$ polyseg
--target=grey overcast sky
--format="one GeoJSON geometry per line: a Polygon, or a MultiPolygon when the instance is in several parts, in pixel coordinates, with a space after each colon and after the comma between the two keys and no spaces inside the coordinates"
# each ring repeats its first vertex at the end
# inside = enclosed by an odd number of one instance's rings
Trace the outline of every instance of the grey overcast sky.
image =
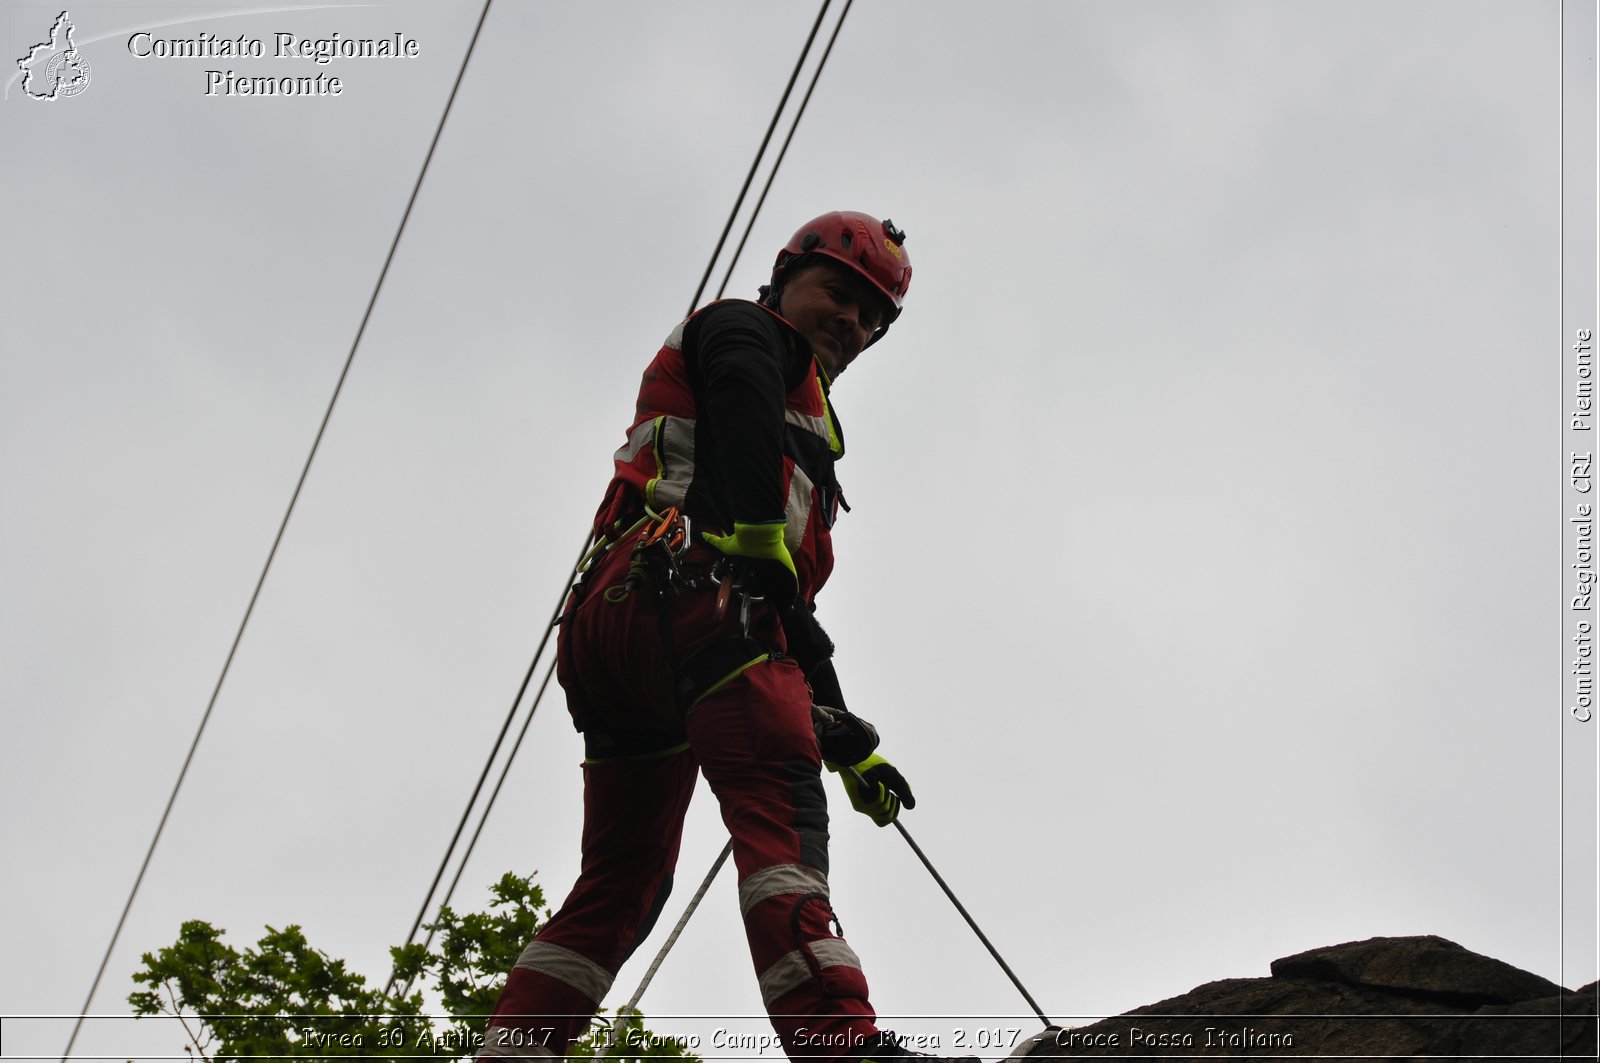
{"type": "MultiPolygon", "coordinates": [[[[1561,862],[1593,869],[1595,848],[1560,832],[1594,809],[1593,730],[1579,731],[1562,794],[1561,621],[1561,5],[1554,0],[863,2],[854,5],[730,287],[750,296],[794,226],[831,208],[886,214],[906,230],[916,273],[903,318],[835,391],[849,447],[836,576],[819,600],[851,706],[877,723],[920,800],[905,822],[1052,1018],[1112,1015],[1219,978],[1263,976],[1274,957],[1351,939],[1432,932],[1572,987],[1596,978],[1593,873],[1561,881],[1561,862]]],[[[297,510],[93,1010],[123,1014],[140,953],[172,942],[182,919],[209,919],[239,947],[288,922],[380,982],[422,899],[573,561],[628,424],[639,373],[687,304],[817,8],[813,2],[500,2],[494,6],[297,510]]],[[[13,61],[48,35],[61,6],[8,2],[0,11],[8,80],[0,110],[0,698],[4,705],[0,1013],[77,1013],[199,721],[372,289],[475,22],[477,2],[381,0],[360,5],[86,4],[69,8],[88,86],[50,102],[28,99],[13,61]],[[276,35],[414,38],[415,58],[314,61],[272,56],[276,35]],[[208,73],[340,78],[340,95],[271,98],[208,94],[208,73]],[[141,57],[131,37],[262,39],[263,58],[141,57]]],[[[853,815],[835,790],[833,899],[889,1027],[929,1035],[1038,1023],[896,835],[853,815]]],[[[576,876],[581,745],[554,690],[541,707],[454,901],[474,909],[502,871],[532,872],[556,900],[576,876]]],[[[729,876],[716,884],[642,1005],[665,1032],[711,1032],[765,1029],[729,876]]],[[[77,1050],[119,1058],[181,1051],[174,1026],[91,1022],[77,1050]]],[[[673,918],[727,837],[703,786],[689,815],[673,918]]],[[[6,1055],[60,1053],[68,1023],[6,1018],[6,1055]]],[[[615,1006],[637,985],[664,927],[618,977],[615,1006]]]]}

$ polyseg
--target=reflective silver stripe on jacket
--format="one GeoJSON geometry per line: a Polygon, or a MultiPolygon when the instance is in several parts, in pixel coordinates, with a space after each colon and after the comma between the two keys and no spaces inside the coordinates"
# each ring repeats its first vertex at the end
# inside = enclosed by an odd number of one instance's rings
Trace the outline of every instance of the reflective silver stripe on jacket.
{"type": "Polygon", "coordinates": [[[671,332],[664,343],[665,347],[675,350],[681,350],[686,326],[688,322],[687,317],[677,325],[671,332]]]}
{"type": "Polygon", "coordinates": [[[655,419],[641,423],[630,430],[627,442],[613,454],[614,460],[623,465],[631,464],[645,447],[653,440],[655,433],[655,419]]]}
{"type": "Polygon", "coordinates": [[[527,946],[515,964],[516,968],[543,973],[576,989],[597,1004],[604,999],[615,977],[596,963],[569,949],[535,940],[527,946]]]}
{"type": "Polygon", "coordinates": [[[660,426],[655,435],[655,454],[658,476],[649,483],[646,490],[647,502],[658,510],[671,506],[682,506],[694,471],[694,444],[695,420],[667,415],[656,418],[660,426]]]}
{"type": "Polygon", "coordinates": [[[817,894],[828,896],[829,888],[827,877],[820,870],[799,864],[784,864],[761,869],[753,873],[739,885],[741,916],[747,916],[752,908],[763,900],[783,895],[817,894]]]}
{"type": "MultiPolygon", "coordinates": [[[[670,507],[683,505],[695,471],[695,419],[661,415],[632,427],[624,445],[612,454],[614,461],[623,466],[630,466],[647,447],[652,450],[657,474],[646,482],[645,491],[647,505],[658,512],[670,507]]],[[[791,475],[785,509],[785,545],[793,554],[802,548],[813,500],[814,483],[799,465],[790,461],[791,475]]],[[[786,410],[785,419],[789,423],[827,439],[829,435],[827,418],[786,410]]]]}
{"type": "MultiPolygon", "coordinates": [[[[798,949],[789,953],[773,964],[760,975],[759,982],[765,1006],[769,1008],[780,998],[810,982],[813,978],[802,953],[798,949]]],[[[860,960],[844,940],[829,938],[811,942],[809,947],[821,967],[839,966],[860,970],[860,960]]]]}
{"type": "Polygon", "coordinates": [[[517,1044],[517,1034],[522,1031],[512,1028],[491,1026],[487,1029],[484,1043],[476,1058],[480,1060],[543,1060],[558,1058],[551,1049],[542,1045],[517,1044]]]}
{"type": "Polygon", "coordinates": [[[792,409],[785,409],[785,419],[787,423],[807,431],[820,437],[825,440],[830,439],[829,426],[826,417],[806,414],[792,409]]]}
{"type": "Polygon", "coordinates": [[[814,487],[813,483],[797,463],[792,466],[788,497],[785,508],[785,544],[793,555],[800,550],[809,519],[814,487]]]}
{"type": "Polygon", "coordinates": [[[785,417],[787,422],[812,432],[825,440],[831,452],[837,455],[842,453],[842,443],[828,398],[827,390],[819,377],[816,382],[823,411],[822,415],[817,417],[796,413],[785,417]]]}

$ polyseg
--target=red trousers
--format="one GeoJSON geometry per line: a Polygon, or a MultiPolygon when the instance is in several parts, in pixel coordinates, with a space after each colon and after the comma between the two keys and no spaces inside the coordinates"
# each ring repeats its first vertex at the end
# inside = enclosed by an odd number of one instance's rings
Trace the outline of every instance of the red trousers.
{"type": "Polygon", "coordinates": [[[573,1039],[582,1035],[620,968],[655,920],[669,889],[697,769],[706,776],[733,841],[741,908],[752,960],[770,1018],[791,1056],[857,1058],[877,1030],[865,980],[854,952],[832,931],[827,879],[827,816],[808,685],[794,660],[781,656],[785,643],[777,616],[756,602],[751,611],[749,638],[779,653],[770,658],[743,645],[732,658],[724,651],[741,637],[737,597],[716,617],[715,590],[708,586],[660,599],[649,580],[623,593],[629,558],[625,543],[600,560],[561,633],[559,674],[575,721],[587,738],[581,873],[569,896],[520,957],[497,1004],[480,1059],[560,1057],[573,1039]],[[684,665],[709,658],[718,660],[716,682],[701,680],[689,693],[711,688],[686,708],[674,688],[687,682],[684,665]]]}

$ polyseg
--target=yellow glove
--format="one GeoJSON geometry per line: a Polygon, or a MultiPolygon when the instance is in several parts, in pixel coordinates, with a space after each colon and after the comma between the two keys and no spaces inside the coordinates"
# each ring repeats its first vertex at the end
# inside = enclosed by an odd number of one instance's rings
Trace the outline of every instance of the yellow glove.
{"type": "Polygon", "coordinates": [[[728,556],[749,560],[765,595],[772,603],[782,607],[792,606],[798,596],[798,585],[795,565],[784,540],[785,521],[751,524],[735,522],[733,535],[719,536],[706,532],[701,533],[704,541],[728,556]]]}
{"type": "Polygon", "coordinates": [[[854,809],[868,816],[881,828],[895,821],[901,806],[915,808],[915,800],[908,782],[898,770],[881,756],[875,754],[847,769],[827,763],[828,770],[838,772],[854,809]]]}

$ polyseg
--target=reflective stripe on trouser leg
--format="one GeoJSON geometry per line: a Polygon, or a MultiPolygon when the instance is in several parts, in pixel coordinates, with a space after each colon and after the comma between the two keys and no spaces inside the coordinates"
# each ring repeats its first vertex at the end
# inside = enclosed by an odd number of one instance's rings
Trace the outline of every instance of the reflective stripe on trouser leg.
{"type": "Polygon", "coordinates": [[[478,1055],[479,1060],[508,1059],[539,1059],[564,1056],[569,1044],[585,1032],[603,994],[591,995],[590,989],[579,989],[566,979],[575,975],[575,981],[594,982],[592,971],[566,961],[568,957],[586,965],[591,962],[555,946],[544,946],[537,940],[524,951],[524,960],[533,952],[532,966],[525,966],[522,961],[510,971],[485,1034],[485,1045],[478,1055]],[[563,973],[549,973],[549,967],[563,973]]]}
{"type": "Polygon", "coordinates": [[[553,945],[536,939],[526,947],[515,965],[517,969],[540,972],[567,984],[598,1004],[610,989],[615,976],[604,968],[573,951],[558,945],[553,945]]]}
{"type": "Polygon", "coordinates": [[[691,747],[720,805],[723,819],[732,837],[740,881],[740,903],[753,963],[773,1025],[793,1056],[858,1058],[860,1045],[878,1032],[860,964],[851,948],[829,928],[833,914],[827,896],[827,816],[820,761],[811,721],[810,691],[793,659],[781,658],[756,665],[699,701],[687,717],[691,747]]]}
{"type": "MultiPolygon", "coordinates": [[[[770,1009],[776,1001],[812,981],[813,974],[804,952],[797,948],[763,971],[759,979],[764,1005],[770,1009]]],[[[860,971],[860,960],[846,942],[837,938],[827,938],[807,943],[816,964],[824,970],[830,967],[843,967],[860,971]]]]}
{"type": "Polygon", "coordinates": [[[827,877],[819,870],[799,864],[782,864],[762,869],[751,874],[739,886],[741,916],[747,916],[755,905],[770,898],[785,895],[818,894],[826,895],[828,891],[827,877]]]}

